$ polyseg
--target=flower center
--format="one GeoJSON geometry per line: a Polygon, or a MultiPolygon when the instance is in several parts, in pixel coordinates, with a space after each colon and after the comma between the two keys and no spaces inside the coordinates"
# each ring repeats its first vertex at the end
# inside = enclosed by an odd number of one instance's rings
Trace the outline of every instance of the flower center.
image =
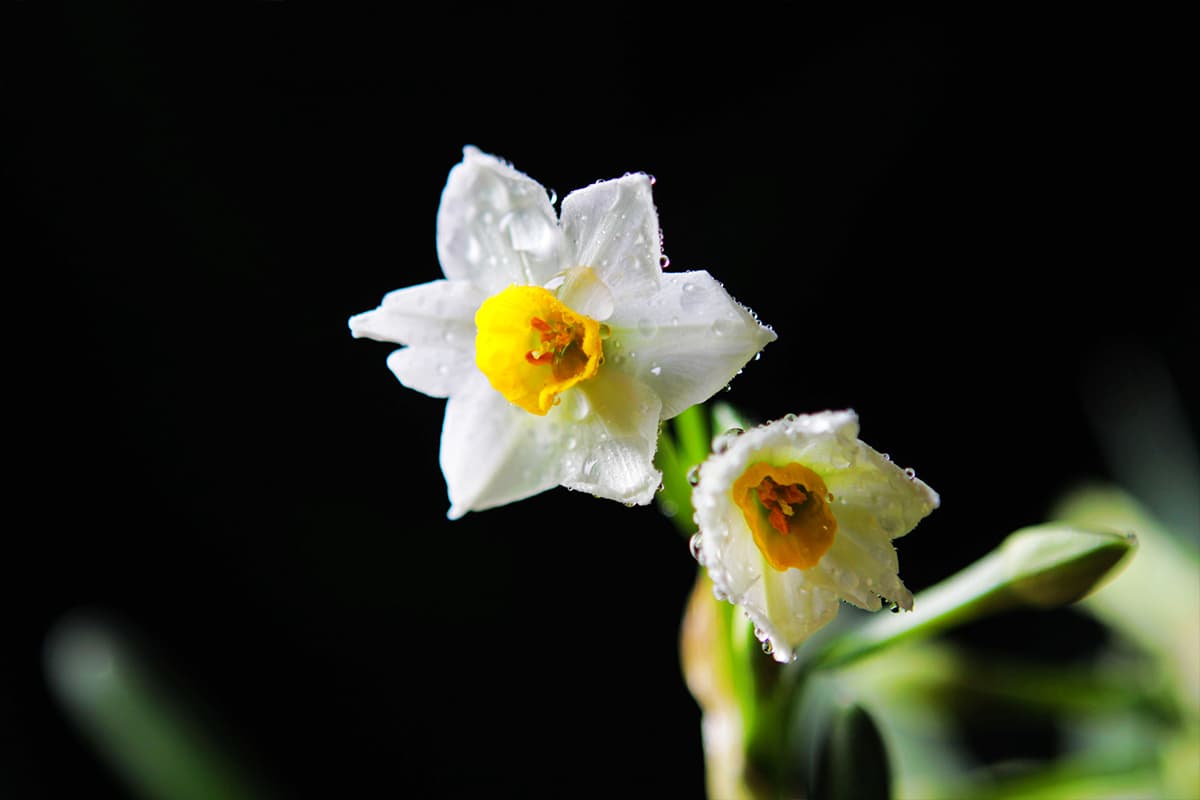
{"type": "Polygon", "coordinates": [[[555,403],[558,394],[595,375],[603,358],[600,324],[589,317],[577,313],[561,302],[549,291],[540,287],[514,285],[487,299],[476,312],[476,364],[487,377],[492,386],[511,402],[534,414],[545,415],[555,403]]]}
{"type": "Polygon", "coordinates": [[[828,492],[824,481],[812,470],[798,463],[776,466],[762,461],[750,465],[733,484],[732,495],[750,528],[758,548],[771,566],[780,571],[793,567],[803,569],[815,566],[832,545],[837,529],[837,521],[828,505],[828,492]]]}

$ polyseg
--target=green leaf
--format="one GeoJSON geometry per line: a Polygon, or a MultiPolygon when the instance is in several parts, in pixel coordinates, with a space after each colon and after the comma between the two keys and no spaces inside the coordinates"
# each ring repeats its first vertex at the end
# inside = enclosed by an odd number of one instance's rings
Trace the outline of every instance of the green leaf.
{"type": "Polygon", "coordinates": [[[926,637],[980,617],[1022,607],[1047,608],[1075,602],[1094,592],[1116,572],[1136,546],[1136,538],[1131,534],[1085,530],[1060,524],[1049,524],[1022,529],[1010,535],[996,550],[950,578],[916,595],[913,612],[901,615],[878,615],[825,645],[811,656],[811,668],[828,668],[843,665],[897,643],[926,637]]]}

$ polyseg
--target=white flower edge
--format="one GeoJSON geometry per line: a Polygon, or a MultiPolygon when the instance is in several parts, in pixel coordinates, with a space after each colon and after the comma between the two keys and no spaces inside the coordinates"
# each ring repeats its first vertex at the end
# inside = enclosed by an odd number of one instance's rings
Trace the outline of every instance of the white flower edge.
{"type": "Polygon", "coordinates": [[[741,607],[778,661],[791,661],[798,646],[837,615],[839,599],[873,612],[881,607],[880,596],[905,609],[912,609],[912,595],[898,577],[898,561],[892,541],[906,534],[940,504],[939,496],[928,485],[858,439],[858,417],[851,409],[789,416],[739,434],[723,437],[712,455],[701,465],[693,499],[699,535],[698,558],[710,574],[716,595],[741,607]],[[731,497],[731,487],[751,463],[759,461],[775,464],[800,463],[821,476],[834,499],[829,505],[839,525],[832,545],[816,565],[807,569],[776,570],[764,559],[740,510],[731,497]]]}
{"type": "Polygon", "coordinates": [[[352,335],[403,345],[388,357],[388,365],[403,385],[434,397],[448,397],[440,456],[451,502],[450,518],[522,499],[559,485],[630,504],[649,504],[662,476],[653,465],[659,423],[718,392],[776,335],[705,271],[663,274],[660,236],[649,176],[638,172],[578,189],[565,197],[560,221],[542,185],[495,157],[468,146],[462,162],[451,169],[436,220],[438,253],[446,278],[389,292],[379,307],[350,318],[352,335]],[[564,393],[561,404],[543,418],[526,415],[491,389],[475,363],[475,313],[486,298],[512,284],[541,286],[560,293],[561,301],[607,325],[606,362],[596,377],[564,393]],[[564,280],[576,266],[588,266],[592,277],[581,281],[564,280]]]}

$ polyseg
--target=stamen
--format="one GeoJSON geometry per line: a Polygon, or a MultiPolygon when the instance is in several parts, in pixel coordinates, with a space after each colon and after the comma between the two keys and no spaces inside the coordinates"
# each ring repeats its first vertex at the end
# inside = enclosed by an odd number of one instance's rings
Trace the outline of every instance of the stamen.
{"type": "Polygon", "coordinates": [[[560,302],[545,288],[526,286],[512,286],[485,301],[476,314],[476,362],[494,388],[515,404],[534,414],[545,415],[552,407],[559,394],[595,374],[603,358],[603,348],[599,334],[599,323],[574,311],[560,302]]]}
{"type": "Polygon", "coordinates": [[[827,489],[821,477],[805,466],[795,463],[776,466],[765,462],[758,462],[750,465],[734,484],[733,498],[742,511],[760,550],[773,568],[780,570],[791,568],[806,569],[816,565],[832,544],[837,530],[837,521],[826,501],[827,489]]]}

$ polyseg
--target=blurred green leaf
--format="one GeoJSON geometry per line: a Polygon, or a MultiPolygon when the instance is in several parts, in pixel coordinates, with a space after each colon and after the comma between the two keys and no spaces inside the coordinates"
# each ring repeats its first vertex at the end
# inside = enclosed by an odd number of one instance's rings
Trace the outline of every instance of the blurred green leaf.
{"type": "Polygon", "coordinates": [[[1088,598],[1080,607],[1113,627],[1130,640],[1157,658],[1193,716],[1200,718],[1200,557],[1186,539],[1167,529],[1127,492],[1113,486],[1088,486],[1070,493],[1054,509],[1053,516],[1068,524],[1107,527],[1119,530],[1137,530],[1141,545],[1139,555],[1105,591],[1088,598]]]}

